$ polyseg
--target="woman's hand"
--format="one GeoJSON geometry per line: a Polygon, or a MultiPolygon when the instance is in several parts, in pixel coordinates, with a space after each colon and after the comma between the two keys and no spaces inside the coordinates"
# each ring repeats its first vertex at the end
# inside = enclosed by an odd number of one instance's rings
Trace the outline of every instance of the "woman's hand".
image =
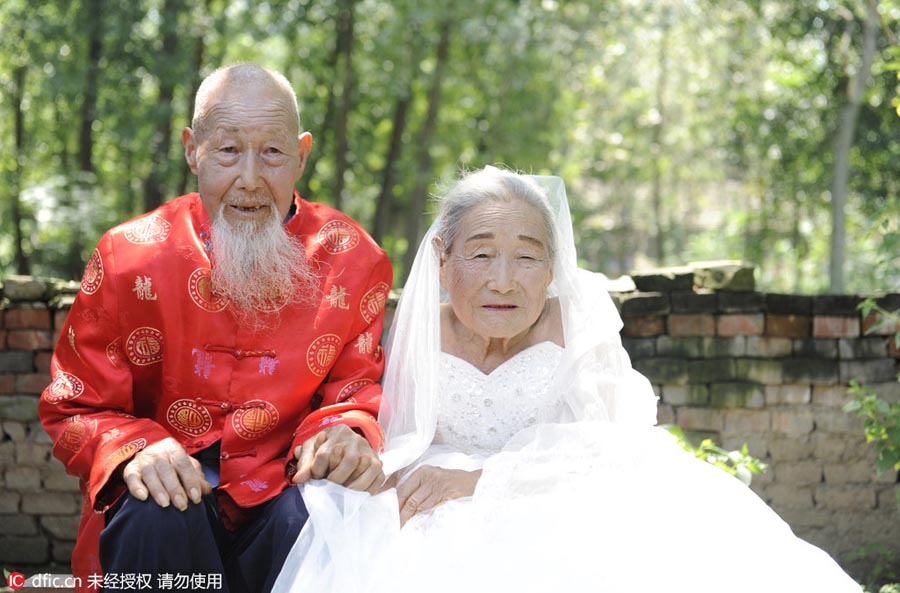
{"type": "Polygon", "coordinates": [[[481,474],[481,470],[469,471],[445,469],[426,465],[418,468],[403,482],[397,488],[397,492],[400,509],[400,521],[402,525],[414,515],[431,509],[446,501],[471,496],[474,492],[477,482],[481,474]]]}

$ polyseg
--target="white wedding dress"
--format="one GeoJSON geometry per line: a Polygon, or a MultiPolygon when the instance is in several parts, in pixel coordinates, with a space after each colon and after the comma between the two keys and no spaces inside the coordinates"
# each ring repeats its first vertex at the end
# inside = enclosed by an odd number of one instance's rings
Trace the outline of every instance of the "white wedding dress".
{"type": "Polygon", "coordinates": [[[385,592],[403,593],[424,592],[682,592],[858,592],[861,588],[824,552],[794,536],[788,525],[739,480],[683,451],[663,429],[598,421],[572,422],[562,393],[553,393],[551,381],[564,349],[546,341],[521,352],[487,375],[467,362],[447,354],[440,355],[440,393],[434,442],[419,463],[467,469],[484,468],[473,497],[446,503],[400,527],[394,490],[372,497],[321,481],[302,486],[312,517],[288,559],[274,591],[385,592]]]}

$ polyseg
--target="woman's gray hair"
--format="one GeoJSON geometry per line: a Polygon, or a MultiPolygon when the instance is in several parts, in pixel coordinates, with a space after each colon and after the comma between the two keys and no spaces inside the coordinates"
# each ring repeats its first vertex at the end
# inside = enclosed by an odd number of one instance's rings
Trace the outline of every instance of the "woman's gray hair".
{"type": "Polygon", "coordinates": [[[544,190],[533,180],[524,175],[492,167],[487,167],[463,175],[451,186],[439,200],[437,236],[441,238],[446,253],[450,253],[461,226],[462,220],[472,208],[489,201],[507,201],[518,199],[534,207],[539,213],[546,230],[548,255],[552,262],[557,250],[557,237],[555,221],[544,190]]]}

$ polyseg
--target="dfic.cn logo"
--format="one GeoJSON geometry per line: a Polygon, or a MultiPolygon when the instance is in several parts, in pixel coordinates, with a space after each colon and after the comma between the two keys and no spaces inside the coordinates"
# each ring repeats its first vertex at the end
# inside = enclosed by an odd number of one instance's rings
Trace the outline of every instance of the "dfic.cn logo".
{"type": "Polygon", "coordinates": [[[17,572],[10,572],[7,576],[7,583],[10,588],[14,590],[17,590],[21,588],[25,585],[25,577],[23,573],[17,572]]]}

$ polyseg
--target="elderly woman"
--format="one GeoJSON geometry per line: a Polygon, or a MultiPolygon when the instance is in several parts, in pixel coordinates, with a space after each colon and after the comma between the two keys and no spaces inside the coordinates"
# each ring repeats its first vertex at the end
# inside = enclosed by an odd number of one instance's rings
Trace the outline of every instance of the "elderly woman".
{"type": "Polygon", "coordinates": [[[605,288],[605,278],[577,268],[570,218],[562,180],[518,175],[490,167],[464,176],[444,195],[438,217],[420,248],[392,326],[380,419],[386,431],[385,471],[396,471],[397,486],[373,497],[324,482],[303,487],[311,520],[293,550],[274,591],[692,591],[860,591],[827,554],[795,537],[786,524],[740,481],[682,451],[665,432],[654,427],[656,399],[647,380],[633,370],[617,334],[622,324],[605,288]]]}

